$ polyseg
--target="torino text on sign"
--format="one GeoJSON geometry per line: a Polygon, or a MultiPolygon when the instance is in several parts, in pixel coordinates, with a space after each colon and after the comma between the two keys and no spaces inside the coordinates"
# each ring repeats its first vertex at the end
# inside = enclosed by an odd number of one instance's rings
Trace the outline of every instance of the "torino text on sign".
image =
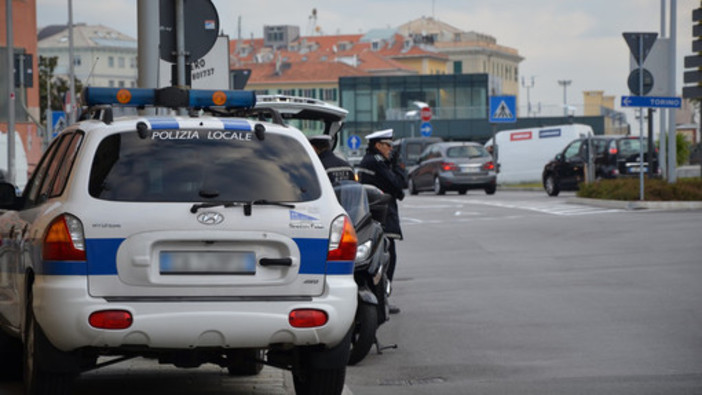
{"type": "Polygon", "coordinates": [[[660,97],[638,96],[622,96],[621,105],[623,107],[646,107],[669,108],[680,108],[682,100],[677,97],[660,97]]]}

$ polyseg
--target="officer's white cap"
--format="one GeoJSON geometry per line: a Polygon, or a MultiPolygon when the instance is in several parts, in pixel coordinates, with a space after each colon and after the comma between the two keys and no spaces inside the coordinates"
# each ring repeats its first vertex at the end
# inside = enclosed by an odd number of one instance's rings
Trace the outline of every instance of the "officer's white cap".
{"type": "Polygon", "coordinates": [[[391,140],[393,137],[393,129],[386,129],[384,130],[379,130],[367,135],[366,139],[370,141],[373,140],[391,140]]]}
{"type": "Polygon", "coordinates": [[[311,142],[315,142],[316,141],[321,142],[325,141],[326,142],[330,142],[331,140],[331,136],[324,134],[320,134],[322,135],[316,135],[308,136],[308,140],[311,142]]]}

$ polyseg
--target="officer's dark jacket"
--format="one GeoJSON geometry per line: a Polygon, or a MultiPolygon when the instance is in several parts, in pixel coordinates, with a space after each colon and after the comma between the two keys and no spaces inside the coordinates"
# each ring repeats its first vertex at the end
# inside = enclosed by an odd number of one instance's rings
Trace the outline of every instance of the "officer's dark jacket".
{"type": "Polygon", "coordinates": [[[402,200],[404,196],[403,188],[405,187],[405,180],[403,171],[396,166],[394,166],[378,151],[373,146],[366,151],[366,153],[357,167],[357,172],[361,183],[374,185],[387,194],[391,195],[393,198],[389,203],[387,216],[384,228],[386,235],[391,238],[402,239],[402,233],[400,224],[397,200],[402,200]]]}
{"type": "Polygon", "coordinates": [[[325,150],[318,155],[326,171],[329,178],[333,185],[344,180],[355,180],[353,168],[349,164],[349,163],[335,155],[331,150],[325,150]]]}

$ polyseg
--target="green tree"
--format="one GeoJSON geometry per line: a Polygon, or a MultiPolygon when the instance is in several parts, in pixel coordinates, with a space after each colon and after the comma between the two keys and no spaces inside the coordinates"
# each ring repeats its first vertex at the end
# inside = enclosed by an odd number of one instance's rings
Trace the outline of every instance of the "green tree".
{"type": "Polygon", "coordinates": [[[683,134],[677,133],[676,136],[676,163],[678,167],[685,164],[688,162],[690,154],[690,143],[688,142],[683,134]]]}
{"type": "MultiPolygon", "coordinates": [[[[39,72],[40,100],[41,114],[44,118],[48,106],[47,81],[50,81],[50,87],[51,99],[50,108],[54,111],[62,111],[64,102],[64,94],[70,90],[68,80],[60,77],[55,77],[54,72],[58,62],[58,57],[49,57],[39,56],[39,72]]],[[[82,90],[82,82],[76,78],[74,80],[76,94],[82,90]]]]}

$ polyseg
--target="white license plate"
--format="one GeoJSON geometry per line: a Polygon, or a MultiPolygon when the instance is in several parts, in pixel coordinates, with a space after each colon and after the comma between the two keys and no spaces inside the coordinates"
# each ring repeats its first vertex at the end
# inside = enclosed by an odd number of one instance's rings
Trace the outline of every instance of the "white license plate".
{"type": "Polygon", "coordinates": [[[461,172],[466,173],[479,173],[480,171],[480,167],[470,166],[461,166],[461,172]]]}
{"type": "Polygon", "coordinates": [[[202,274],[224,274],[251,275],[255,274],[256,268],[256,260],[254,252],[222,251],[160,251],[159,262],[160,273],[165,275],[202,274]]]}
{"type": "MultiPolygon", "coordinates": [[[[631,167],[630,169],[629,167],[629,172],[632,173],[639,173],[640,171],[640,167],[631,167]]],[[[647,172],[647,167],[644,167],[643,170],[643,172],[647,172]]]]}

